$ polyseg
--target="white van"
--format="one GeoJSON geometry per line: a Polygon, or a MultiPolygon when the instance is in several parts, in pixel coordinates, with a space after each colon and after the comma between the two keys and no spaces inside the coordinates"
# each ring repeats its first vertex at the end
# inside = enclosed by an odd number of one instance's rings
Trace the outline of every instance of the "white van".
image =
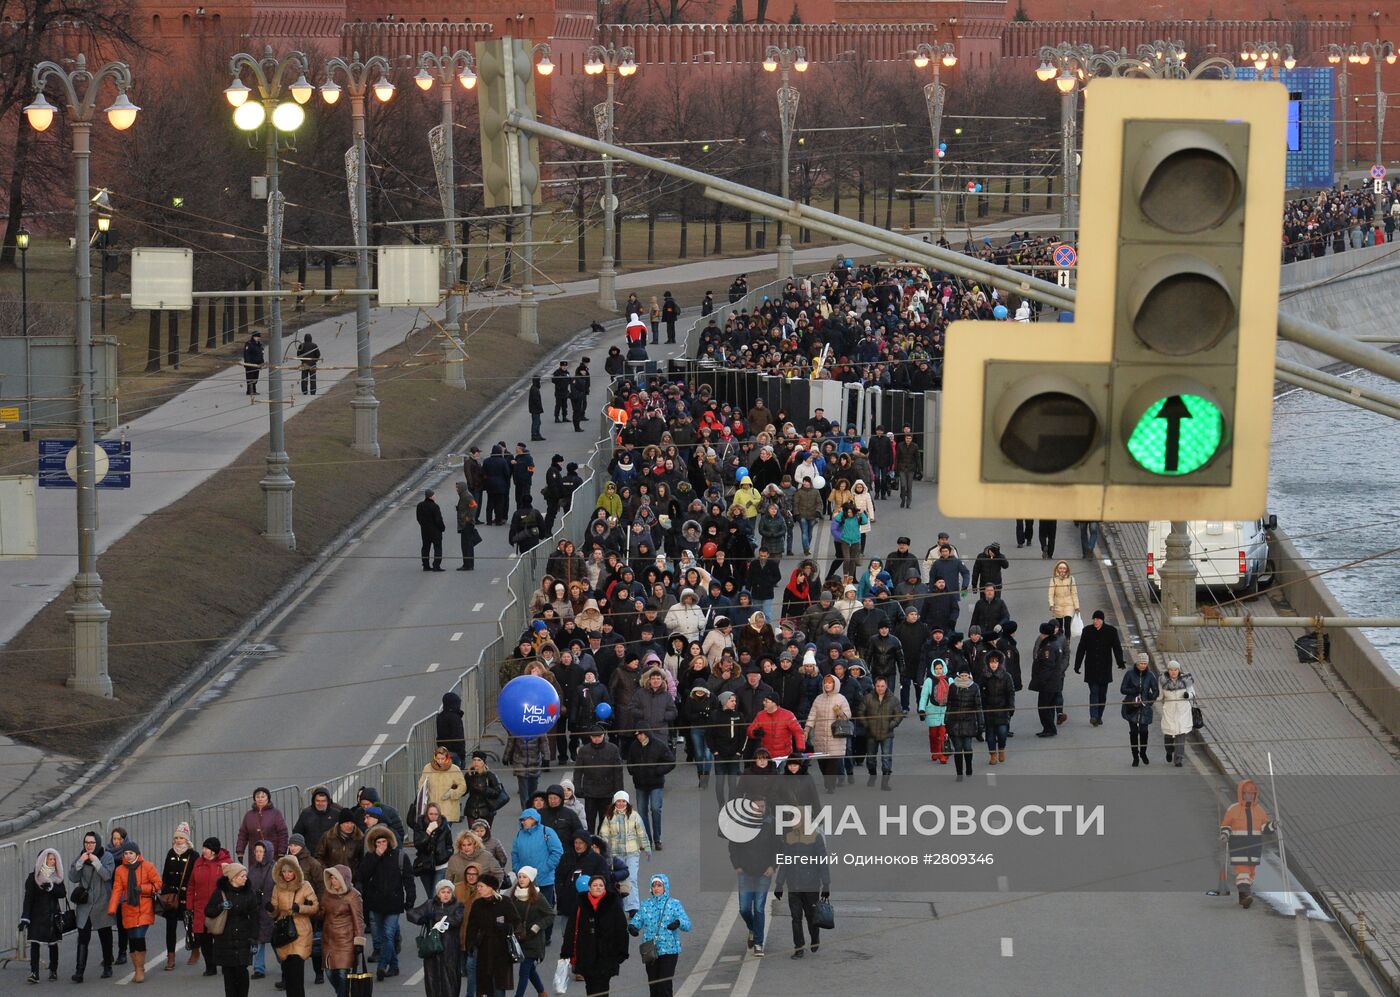
{"type": "MultiPolygon", "coordinates": [[[[1276,517],[1271,516],[1266,520],[1238,521],[1188,521],[1188,530],[1191,540],[1191,556],[1195,566],[1198,588],[1225,588],[1238,593],[1253,592],[1272,583],[1273,566],[1268,556],[1268,531],[1277,527],[1276,517]]],[[[1159,569],[1165,561],[1166,541],[1171,528],[1170,521],[1149,521],[1148,526],[1148,545],[1145,569],[1154,596],[1160,594],[1159,569]]]]}

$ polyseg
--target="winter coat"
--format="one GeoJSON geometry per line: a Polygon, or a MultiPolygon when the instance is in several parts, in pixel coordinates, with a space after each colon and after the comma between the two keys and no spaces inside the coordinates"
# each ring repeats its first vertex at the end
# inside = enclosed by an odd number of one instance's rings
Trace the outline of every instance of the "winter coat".
{"type": "Polygon", "coordinates": [[[155,899],[160,891],[160,875],[153,863],[141,856],[134,864],[119,863],[114,873],[112,891],[108,907],[109,913],[120,916],[120,924],[127,928],[153,925],[155,918],[155,899]],[[130,905],[125,902],[131,876],[136,878],[139,900],[138,905],[130,905]]]}
{"type": "Polygon", "coordinates": [[[444,905],[434,896],[429,901],[406,913],[410,923],[427,926],[430,931],[446,917],[447,923],[446,931],[442,933],[443,952],[423,960],[423,982],[427,997],[458,997],[461,991],[461,929],[467,914],[463,904],[454,898],[444,905]]]}
{"type": "Polygon", "coordinates": [[[1149,725],[1153,718],[1153,704],[1159,696],[1159,684],[1156,674],[1149,669],[1140,670],[1135,667],[1126,672],[1120,686],[1120,691],[1123,696],[1121,711],[1123,718],[1131,724],[1149,725]]]}
{"type": "Polygon", "coordinates": [[[644,853],[650,854],[652,845],[639,815],[635,809],[619,814],[613,805],[606,811],[600,824],[599,833],[611,853],[617,856],[622,857],[644,853]]]}
{"type": "Polygon", "coordinates": [[[567,848],[556,871],[556,887],[557,915],[571,918],[582,895],[577,892],[575,880],[580,876],[588,878],[597,874],[609,875],[611,871],[609,863],[603,856],[592,850],[590,834],[579,830],[567,848]],[[582,852],[577,851],[576,844],[580,840],[585,846],[582,852]]]}
{"type": "Polygon", "coordinates": [[[692,931],[692,923],[683,905],[671,896],[669,876],[658,873],[648,879],[646,885],[636,884],[636,888],[642,891],[643,898],[638,909],[631,915],[630,924],[640,930],[639,943],[654,941],[658,956],[677,955],[683,950],[679,933],[692,931]],[[651,893],[651,883],[659,879],[663,886],[663,894],[657,897],[651,893]]]}
{"type": "Polygon", "coordinates": [[[509,801],[509,795],[504,789],[495,773],[486,768],[479,772],[470,770],[463,774],[466,781],[465,801],[461,805],[461,816],[469,822],[479,818],[492,821],[497,811],[509,801]]]}
{"type": "Polygon", "coordinates": [[[545,957],[545,929],[551,924],[555,911],[537,889],[532,898],[522,900],[512,891],[504,895],[515,914],[515,931],[525,957],[541,963],[545,957]]]}
{"type": "Polygon", "coordinates": [[[980,688],[968,677],[965,685],[961,676],[950,684],[946,706],[945,725],[949,735],[957,737],[972,737],[984,728],[984,721],[980,688]]]}
{"type": "Polygon", "coordinates": [[[874,690],[865,696],[859,708],[860,715],[868,737],[876,741],[882,741],[893,737],[894,731],[903,719],[903,713],[898,693],[892,687],[887,689],[883,699],[874,690]]]}
{"type": "Polygon", "coordinates": [[[96,865],[81,861],[81,854],[70,866],[68,879],[75,889],[80,888],[87,890],[88,900],[84,903],[74,903],[78,927],[104,928],[112,926],[114,919],[108,910],[112,882],[115,870],[115,862],[110,851],[104,850],[100,840],[94,853],[98,860],[96,865]]]}
{"type": "Polygon", "coordinates": [[[63,870],[60,857],[54,873],[56,879],[51,882],[45,881],[42,886],[36,877],[48,854],[59,855],[55,849],[43,849],[36,858],[35,869],[25,880],[21,919],[27,922],[27,937],[31,942],[56,943],[61,940],[61,925],[56,925],[55,921],[61,914],[62,902],[67,896],[67,890],[63,880],[63,870]]]}
{"type": "Polygon", "coordinates": [[[467,946],[476,951],[478,993],[490,994],[500,991],[512,991],[514,987],[514,965],[510,957],[507,936],[514,931],[516,922],[515,910],[502,896],[489,899],[477,899],[473,904],[466,923],[467,946]]]}
{"type": "Polygon", "coordinates": [[[1033,653],[1030,680],[1028,686],[1029,690],[1045,693],[1059,692],[1063,685],[1064,666],[1063,642],[1042,636],[1037,639],[1033,653]]]}
{"type": "Polygon", "coordinates": [[[1002,571],[1009,569],[1009,559],[998,550],[988,548],[975,559],[972,571],[971,580],[972,588],[979,590],[988,583],[1001,587],[1002,582],[1002,571]]]}
{"type": "Polygon", "coordinates": [[[307,849],[314,849],[326,832],[334,827],[339,807],[330,797],[325,787],[315,787],[312,791],[313,804],[302,810],[292,830],[296,834],[301,834],[305,841],[307,849]],[[327,805],[326,810],[317,810],[315,806],[315,797],[318,791],[326,793],[327,805]]]}
{"type": "Polygon", "coordinates": [[[246,967],[252,964],[252,949],[257,944],[259,918],[262,904],[250,878],[241,888],[235,888],[226,877],[220,876],[213,895],[206,905],[204,912],[206,918],[215,917],[222,911],[227,911],[223,932],[212,937],[213,967],[246,967]]]}
{"type": "Polygon", "coordinates": [[[864,650],[863,657],[869,667],[872,681],[880,677],[886,678],[892,688],[898,685],[901,675],[907,672],[901,643],[892,633],[882,636],[877,632],[876,636],[872,639],[864,650]]]}
{"type": "Polygon", "coordinates": [[[717,708],[712,714],[710,727],[705,731],[706,742],[716,757],[721,760],[737,760],[742,754],[747,738],[747,723],[738,710],[725,710],[717,708]]]}
{"type": "Polygon", "coordinates": [[[178,917],[187,905],[187,889],[194,863],[200,853],[192,847],[187,847],[184,853],[177,853],[173,847],[167,851],[163,864],[161,894],[175,893],[179,907],[174,911],[161,910],[166,916],[178,917]]]}
{"type": "MultiPolygon", "coordinates": [[[[363,787],[358,791],[358,796],[368,800],[382,811],[381,823],[393,831],[399,842],[406,840],[407,835],[405,826],[400,814],[396,809],[381,800],[379,792],[371,787],[363,787]]],[[[326,863],[328,867],[331,863],[326,863]]]]}
{"type": "Polygon", "coordinates": [[[807,717],[805,729],[808,734],[808,742],[812,752],[824,755],[844,755],[846,748],[845,737],[838,738],[831,733],[832,722],[838,719],[853,719],[851,706],[838,691],[824,692],[814,699],[807,717]]]}
{"type": "Polygon", "coordinates": [[[565,930],[560,954],[571,961],[576,972],[588,979],[610,979],[618,975],[622,963],[628,959],[629,940],[626,917],[623,911],[621,897],[609,890],[599,899],[596,908],[587,894],[580,896],[573,917],[565,930]]]}
{"type": "Polygon", "coordinates": [[[452,825],[445,819],[439,819],[430,833],[427,828],[427,823],[423,821],[417,822],[413,830],[413,845],[415,852],[412,862],[412,867],[415,874],[426,875],[441,867],[446,866],[452,856],[454,847],[454,837],[452,825]]]}
{"type": "MultiPolygon", "coordinates": [[[[1076,582],[1071,574],[1061,580],[1053,571],[1047,588],[1050,616],[1058,618],[1071,616],[1080,611],[1080,606],[1076,582]]],[[[1060,560],[1055,567],[1057,572],[1059,564],[1068,564],[1060,560]]]]}
{"type": "Polygon", "coordinates": [[[1015,694],[1014,681],[1005,667],[998,667],[995,672],[986,669],[979,680],[982,696],[982,705],[986,722],[990,725],[1005,725],[1010,723],[1015,711],[1015,694]]]}
{"type": "Polygon", "coordinates": [[[1094,685],[1110,685],[1113,680],[1113,668],[1115,663],[1120,670],[1125,667],[1120,637],[1116,628],[1105,623],[1101,628],[1096,628],[1091,624],[1086,626],[1081,635],[1074,661],[1074,669],[1077,674],[1083,666],[1085,682],[1094,685]]]}
{"type": "Polygon", "coordinates": [[[1167,674],[1161,677],[1159,683],[1161,694],[1160,698],[1162,715],[1161,724],[1163,734],[1169,736],[1182,736],[1190,733],[1193,728],[1193,721],[1191,705],[1195,697],[1194,680],[1190,673],[1180,672],[1177,679],[1173,680],[1167,674]]]}
{"type": "Polygon", "coordinates": [[[221,875],[222,865],[232,862],[233,858],[226,849],[220,849],[213,860],[206,860],[201,853],[195,860],[187,891],[187,904],[192,916],[192,926],[195,933],[204,933],[204,909],[214,892],[221,875]]]}
{"type": "Polygon", "coordinates": [[[454,852],[447,862],[446,878],[455,883],[463,882],[465,869],[469,865],[475,865],[482,874],[490,874],[499,877],[503,875],[504,870],[501,864],[493,854],[482,846],[479,838],[470,831],[462,831],[457,835],[454,852]],[[469,839],[476,845],[471,855],[465,855],[461,850],[464,839],[469,839]]]}
{"type": "Polygon", "coordinates": [[[980,597],[973,607],[970,624],[980,627],[984,635],[990,637],[995,627],[1010,619],[1010,612],[1004,601],[1000,596],[995,595],[989,600],[984,596],[980,597]]]}
{"type": "Polygon", "coordinates": [[[357,864],[364,840],[364,832],[356,825],[349,837],[342,835],[338,825],[334,825],[321,838],[315,849],[315,857],[322,865],[327,872],[339,865],[351,866],[357,864]]]}
{"type": "Polygon", "coordinates": [[[272,876],[274,861],[271,855],[271,844],[263,841],[265,848],[265,860],[261,864],[254,862],[248,865],[248,884],[257,898],[257,910],[256,941],[260,943],[271,942],[272,915],[266,908],[270,901],[274,884],[272,876]]]}
{"type": "Polygon", "coordinates": [[[461,819],[461,800],[465,792],[466,778],[461,769],[449,760],[448,768],[438,770],[432,760],[421,770],[418,786],[420,790],[426,783],[428,802],[437,802],[443,817],[450,823],[458,823],[461,819]]]}
{"type": "Polygon", "coordinates": [[[540,886],[553,886],[555,882],[555,871],[563,853],[562,844],[554,830],[543,825],[539,811],[530,806],[521,812],[520,819],[533,818],[537,823],[527,830],[522,826],[516,834],[512,843],[510,859],[512,868],[518,870],[527,865],[535,867],[538,873],[536,883],[540,886]]]}
{"type": "Polygon", "coordinates": [[[590,741],[580,744],[575,755],[576,767],[574,778],[577,796],[586,799],[611,799],[616,792],[623,789],[622,762],[620,751],[616,745],[605,739],[602,744],[596,746],[590,741]]]}
{"type": "Polygon", "coordinates": [[[939,675],[936,671],[942,667],[935,665],[923,682],[918,702],[918,708],[927,727],[932,728],[944,725],[947,706],[947,697],[952,685],[945,675],[939,675]],[[939,688],[940,682],[944,685],[940,693],[939,688]]]}
{"type": "Polygon", "coordinates": [[[320,908],[315,889],[306,879],[295,856],[282,856],[273,866],[274,886],[269,900],[272,907],[271,916],[274,921],[292,916],[297,932],[296,940],[287,945],[275,949],[280,960],[294,954],[306,961],[310,960],[312,950],[313,918],[317,916],[320,908]],[[294,869],[295,876],[291,883],[284,882],[282,875],[284,869],[294,869]]]}
{"type": "Polygon", "coordinates": [[[633,743],[627,754],[627,766],[638,791],[646,791],[663,788],[666,775],[675,769],[675,753],[667,737],[663,736],[650,736],[644,746],[639,739],[633,743]]]}
{"type": "Polygon", "coordinates": [[[274,854],[269,859],[274,859],[285,853],[290,832],[281,811],[270,805],[262,810],[254,806],[244,815],[237,833],[236,846],[234,852],[240,862],[246,865],[254,843],[265,840],[272,844],[274,854]]]}
{"type": "Polygon", "coordinates": [[[654,664],[643,673],[640,688],[635,695],[632,703],[629,726],[635,731],[666,731],[677,720],[677,710],[675,700],[668,690],[666,681],[667,673],[658,665],[654,664]],[[661,689],[654,691],[650,688],[650,680],[653,675],[663,678],[661,689]]]}
{"type": "Polygon", "coordinates": [[[325,870],[323,881],[324,887],[321,902],[322,955],[325,969],[353,969],[355,960],[355,940],[365,936],[365,923],[362,896],[351,885],[351,874],[348,866],[341,864],[325,870]]]}
{"type": "MultiPolygon", "coordinates": [[[[464,719],[460,696],[452,691],[443,695],[441,709],[436,718],[436,744],[447,748],[455,758],[464,759],[466,754],[464,719]]],[[[459,532],[464,529],[459,515],[459,532]]],[[[309,835],[307,841],[313,840],[309,835]]]]}
{"type": "Polygon", "coordinates": [[[805,735],[794,714],[790,711],[779,707],[771,713],[761,709],[748,727],[747,734],[751,740],[759,742],[776,759],[786,757],[795,747],[799,750],[805,750],[805,735]]]}
{"type": "Polygon", "coordinates": [[[416,897],[415,878],[407,856],[399,849],[397,839],[388,827],[376,826],[366,835],[364,855],[359,860],[356,882],[362,897],[364,910],[378,914],[399,914],[414,904],[416,897]],[[383,837],[387,838],[389,846],[383,856],[376,854],[375,842],[383,837]]]}

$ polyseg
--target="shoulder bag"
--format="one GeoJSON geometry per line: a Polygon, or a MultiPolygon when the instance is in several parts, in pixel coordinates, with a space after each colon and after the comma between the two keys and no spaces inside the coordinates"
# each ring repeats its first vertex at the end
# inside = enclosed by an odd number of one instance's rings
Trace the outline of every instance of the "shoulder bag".
{"type": "Polygon", "coordinates": [[[417,951],[420,958],[425,960],[430,957],[443,954],[444,946],[441,934],[430,927],[429,923],[425,920],[416,941],[417,951]]]}
{"type": "Polygon", "coordinates": [[[278,918],[274,921],[271,936],[271,943],[275,948],[279,948],[290,945],[298,939],[298,929],[293,916],[289,914],[278,918]]]}
{"type": "Polygon", "coordinates": [[[205,928],[205,933],[214,936],[223,934],[227,923],[229,908],[226,906],[222,908],[218,914],[212,917],[206,915],[204,922],[205,928]]]}
{"type": "Polygon", "coordinates": [[[669,900],[663,906],[663,910],[657,921],[653,938],[641,942],[638,949],[640,958],[645,965],[650,965],[656,962],[659,957],[656,938],[660,933],[669,904],[669,900]]]}
{"type": "Polygon", "coordinates": [[[854,723],[849,717],[838,717],[831,722],[831,733],[833,737],[842,739],[854,736],[855,731],[854,727],[854,723]]]}
{"type": "Polygon", "coordinates": [[[76,905],[84,905],[90,902],[91,896],[89,885],[90,881],[89,872],[93,877],[96,873],[89,869],[85,869],[83,876],[78,886],[77,884],[70,895],[71,902],[76,905]]]}
{"type": "Polygon", "coordinates": [[[820,899],[816,903],[812,921],[813,927],[825,930],[834,930],[834,912],[830,900],[820,899]]]}

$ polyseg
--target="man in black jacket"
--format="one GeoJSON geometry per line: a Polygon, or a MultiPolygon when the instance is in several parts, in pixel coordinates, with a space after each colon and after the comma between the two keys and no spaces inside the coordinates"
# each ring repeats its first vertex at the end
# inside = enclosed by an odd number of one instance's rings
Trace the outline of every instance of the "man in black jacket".
{"type": "Polygon", "coordinates": [[[486,525],[496,526],[505,524],[509,510],[509,499],[512,476],[512,468],[510,459],[506,454],[504,444],[498,443],[492,446],[491,455],[484,461],[482,466],[487,502],[486,525]]]}
{"type": "Polygon", "coordinates": [[[607,740],[602,728],[594,728],[588,734],[588,742],[579,746],[575,754],[576,769],[574,775],[576,793],[584,801],[589,833],[597,831],[615,793],[623,788],[622,769],[622,758],[618,747],[607,740]]]}
{"type": "Polygon", "coordinates": [[[872,681],[884,677],[891,689],[896,687],[906,668],[901,642],[891,632],[891,625],[888,618],[881,618],[876,635],[863,650],[862,657],[869,666],[872,681]]]}
{"type": "Polygon", "coordinates": [[[905,608],[904,618],[898,623],[892,632],[901,645],[905,667],[900,674],[900,697],[903,710],[908,711],[912,686],[919,689],[929,660],[927,650],[930,640],[928,627],[920,621],[917,607],[910,605],[905,608]]]}
{"type": "Polygon", "coordinates": [[[440,508],[434,500],[434,490],[426,489],[424,498],[416,507],[417,522],[420,527],[421,543],[420,556],[423,571],[442,571],[443,541],[445,530],[445,522],[440,508]],[[433,559],[431,565],[429,560],[430,548],[433,559]]]}
{"type": "Polygon", "coordinates": [[[653,848],[657,851],[663,850],[661,835],[665,776],[676,768],[675,754],[665,731],[643,730],[637,730],[635,741],[628,752],[627,767],[633,779],[637,797],[636,806],[653,848]]]}
{"type": "Polygon", "coordinates": [[[744,671],[744,686],[737,691],[739,713],[743,716],[746,725],[752,722],[763,708],[763,701],[766,696],[776,696],[775,690],[763,679],[763,673],[760,665],[750,664],[744,671]]]}
{"type": "Polygon", "coordinates": [[[375,827],[366,835],[365,852],[360,861],[354,882],[362,895],[364,915],[378,955],[377,979],[381,981],[399,975],[397,947],[399,932],[399,914],[414,907],[416,898],[415,881],[409,860],[399,847],[395,834],[388,827],[375,827]]]}
{"type": "Polygon", "coordinates": [[[1119,634],[1116,628],[1106,623],[1103,610],[1096,610],[1093,615],[1092,622],[1082,633],[1075,657],[1074,672],[1079,675],[1082,667],[1089,694],[1089,709],[1091,726],[1101,726],[1108,688],[1114,679],[1113,668],[1114,663],[1121,670],[1126,668],[1119,634]]]}
{"type": "Polygon", "coordinates": [[[529,494],[524,494],[522,503],[513,516],[509,526],[508,538],[520,554],[526,553],[535,547],[545,535],[545,520],[538,510],[534,509],[529,494]]]}
{"type": "Polygon", "coordinates": [[[902,582],[908,579],[911,570],[916,580],[922,580],[919,562],[917,558],[910,549],[910,538],[906,536],[900,536],[897,540],[897,547],[886,556],[884,563],[885,569],[896,582],[902,582]]]}
{"type": "Polygon", "coordinates": [[[553,418],[555,423],[568,422],[568,409],[571,383],[572,379],[568,369],[567,361],[560,360],[558,366],[550,376],[554,391],[554,401],[553,418]]]}
{"type": "Polygon", "coordinates": [[[672,344],[676,343],[676,323],[679,319],[681,310],[673,298],[669,290],[664,292],[663,301],[661,308],[661,317],[666,329],[666,344],[672,344]]]}
{"type": "Polygon", "coordinates": [[[1009,561],[1001,552],[999,543],[988,544],[975,560],[971,576],[972,588],[980,590],[987,584],[993,585],[1000,596],[1002,585],[1002,571],[1009,568],[1009,561]]]}
{"type": "Polygon", "coordinates": [[[542,495],[546,502],[546,511],[545,516],[546,532],[552,534],[555,520],[559,512],[563,493],[562,483],[564,472],[563,455],[557,453],[552,456],[550,465],[547,470],[542,495]]]}
{"type": "Polygon", "coordinates": [[[245,393],[250,396],[258,395],[257,385],[261,369],[265,359],[265,351],[258,331],[253,331],[242,349],[242,362],[245,369],[245,393]]]}
{"type": "Polygon", "coordinates": [[[996,585],[987,580],[982,587],[982,593],[973,609],[970,625],[980,627],[984,634],[991,634],[995,627],[1010,619],[1009,609],[999,594],[996,585]]]}
{"type": "Polygon", "coordinates": [[[453,692],[443,693],[441,710],[436,718],[436,745],[447,748],[455,764],[460,767],[465,764],[465,744],[464,713],[461,707],[461,697],[453,692]]]}
{"type": "Polygon", "coordinates": [[[544,407],[541,386],[541,378],[533,375],[528,393],[528,409],[531,419],[531,441],[543,441],[541,424],[544,407]]]}
{"type": "Polygon", "coordinates": [[[738,710],[738,701],[734,692],[728,690],[718,693],[719,712],[712,716],[711,723],[705,733],[706,741],[714,755],[715,789],[717,804],[722,807],[734,794],[737,789],[746,739],[747,722],[738,710]]]}
{"type": "Polygon", "coordinates": [[[562,786],[554,784],[533,793],[530,803],[540,814],[540,824],[555,831],[561,841],[572,841],[575,834],[583,830],[582,821],[572,809],[563,805],[564,793],[562,786]]]}
{"type": "Polygon", "coordinates": [[[515,495],[515,503],[518,510],[524,506],[531,493],[535,463],[533,456],[524,442],[517,442],[515,450],[515,454],[511,461],[511,474],[515,495]]]}

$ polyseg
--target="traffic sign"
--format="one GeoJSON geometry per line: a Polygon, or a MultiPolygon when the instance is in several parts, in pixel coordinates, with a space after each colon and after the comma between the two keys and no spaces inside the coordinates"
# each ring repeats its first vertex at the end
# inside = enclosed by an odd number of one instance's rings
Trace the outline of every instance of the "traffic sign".
{"type": "MultiPolygon", "coordinates": [[[[71,439],[39,440],[39,486],[50,488],[76,488],[76,441],[71,439]]],[[[96,487],[110,489],[127,488],[131,487],[131,443],[119,440],[98,440],[95,457],[96,487]]]]}
{"type": "Polygon", "coordinates": [[[1070,287],[1070,271],[1066,269],[1061,269],[1057,271],[1057,280],[1058,286],[1066,288],[1070,287]]]}
{"type": "Polygon", "coordinates": [[[1383,194],[1384,190],[1384,180],[1378,178],[1373,181],[1373,188],[1374,194],[1379,195],[1383,194]]]}
{"type": "Polygon", "coordinates": [[[1058,268],[1067,269],[1075,266],[1077,262],[1077,252],[1073,246],[1066,244],[1060,244],[1055,247],[1053,254],[1054,263],[1058,268]]]}
{"type": "Polygon", "coordinates": [[[1157,399],[1142,415],[1129,434],[1126,445],[1129,452],[1138,464],[1153,474],[1170,475],[1189,474],[1208,464],[1223,443],[1223,423],[1221,409],[1211,399],[1189,394],[1180,394],[1157,399]]]}
{"type": "Polygon", "coordinates": [[[1382,164],[1375,164],[1370,169],[1370,176],[1374,179],[1380,180],[1386,176],[1387,172],[1386,167],[1382,164]]]}
{"type": "Polygon", "coordinates": [[[16,423],[20,421],[21,414],[21,410],[19,406],[6,406],[0,408],[0,429],[6,423],[16,423]]]}

